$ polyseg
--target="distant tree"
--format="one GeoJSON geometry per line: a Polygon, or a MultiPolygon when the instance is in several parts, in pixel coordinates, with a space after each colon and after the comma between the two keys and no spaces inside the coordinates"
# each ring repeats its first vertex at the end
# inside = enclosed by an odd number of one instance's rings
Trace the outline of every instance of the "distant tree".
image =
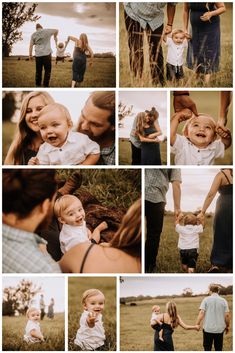
{"type": "Polygon", "coordinates": [[[5,122],[6,121],[10,120],[14,113],[16,108],[14,93],[13,93],[9,91],[5,91],[2,95],[2,118],[5,122]]]}
{"type": "Polygon", "coordinates": [[[193,293],[193,290],[192,289],[188,287],[188,288],[183,289],[183,296],[187,297],[191,297],[193,293]]]}
{"type": "Polygon", "coordinates": [[[32,300],[35,296],[35,295],[41,291],[41,287],[39,287],[31,281],[26,280],[22,279],[16,287],[8,287],[4,288],[3,293],[2,314],[12,316],[17,312],[21,314],[25,314],[32,300]]]}
{"type": "Polygon", "coordinates": [[[41,17],[33,14],[38,4],[34,3],[29,7],[27,3],[21,2],[3,2],[2,5],[2,51],[3,57],[8,57],[12,50],[13,44],[22,39],[22,33],[19,29],[21,28],[24,23],[29,21],[34,22],[38,20],[41,17]]]}

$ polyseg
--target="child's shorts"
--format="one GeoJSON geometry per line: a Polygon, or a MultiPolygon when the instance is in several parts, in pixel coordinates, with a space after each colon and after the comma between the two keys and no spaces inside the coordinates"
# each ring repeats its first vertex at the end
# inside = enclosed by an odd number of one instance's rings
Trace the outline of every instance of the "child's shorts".
{"type": "Polygon", "coordinates": [[[173,81],[171,80],[175,79],[178,80],[184,77],[183,66],[175,66],[168,63],[166,65],[166,76],[167,80],[173,81]]]}
{"type": "Polygon", "coordinates": [[[186,265],[190,268],[196,268],[196,264],[198,256],[198,253],[196,248],[192,248],[194,249],[188,249],[180,250],[181,263],[184,265],[186,265]]]}

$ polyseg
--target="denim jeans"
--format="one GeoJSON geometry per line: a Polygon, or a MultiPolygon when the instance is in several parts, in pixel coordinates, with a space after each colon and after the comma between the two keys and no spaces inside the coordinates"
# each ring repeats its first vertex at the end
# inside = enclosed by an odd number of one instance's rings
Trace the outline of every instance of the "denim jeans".
{"type": "Polygon", "coordinates": [[[42,73],[44,67],[44,75],[43,86],[45,87],[49,87],[49,84],[51,72],[51,54],[44,56],[36,57],[36,77],[35,75],[36,86],[41,86],[42,82],[42,73]]]}

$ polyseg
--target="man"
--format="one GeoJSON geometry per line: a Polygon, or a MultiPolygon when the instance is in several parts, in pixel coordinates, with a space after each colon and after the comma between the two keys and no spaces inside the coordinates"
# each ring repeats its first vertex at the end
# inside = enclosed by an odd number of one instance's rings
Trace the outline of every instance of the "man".
{"type": "Polygon", "coordinates": [[[147,235],[145,245],[145,272],[149,273],[156,272],[156,261],[163,224],[164,214],[166,202],[166,194],[169,188],[169,183],[172,183],[175,216],[177,217],[180,213],[181,187],[180,189],[181,177],[181,171],[178,169],[146,169],[145,174],[145,213],[147,225],[147,235]]]}
{"type": "Polygon", "coordinates": [[[39,306],[40,304],[40,320],[44,320],[43,319],[45,315],[45,305],[44,298],[43,294],[41,294],[40,299],[39,306]]]}
{"type": "Polygon", "coordinates": [[[230,318],[229,310],[227,301],[218,294],[220,286],[216,284],[211,284],[209,287],[209,292],[210,296],[203,299],[199,309],[200,309],[198,317],[196,323],[198,326],[204,319],[203,330],[203,345],[205,351],[211,351],[213,343],[215,351],[222,351],[223,345],[223,336],[224,332],[227,334],[229,330],[230,318]]]}
{"type": "Polygon", "coordinates": [[[144,60],[143,47],[144,31],[146,31],[148,41],[150,62],[150,68],[152,80],[155,85],[159,84],[164,85],[164,66],[163,53],[161,45],[161,39],[163,31],[167,34],[171,33],[175,12],[175,7],[176,3],[170,2],[169,3],[163,2],[155,3],[157,2],[150,2],[136,3],[129,2],[124,4],[125,13],[124,13],[127,32],[128,36],[129,54],[130,67],[135,76],[142,77],[144,60]],[[167,24],[164,29],[164,9],[167,5],[167,24]]]}
{"type": "Polygon", "coordinates": [[[91,139],[99,144],[101,150],[100,153],[101,155],[98,164],[105,165],[115,165],[115,92],[106,91],[94,91],[89,97],[85,104],[83,108],[79,119],[77,131],[85,134],[91,139]]]}
{"type": "Polygon", "coordinates": [[[51,72],[51,55],[52,51],[50,41],[53,34],[54,38],[56,44],[57,42],[58,29],[44,29],[40,24],[36,24],[36,32],[33,33],[31,37],[29,49],[29,59],[32,60],[32,55],[33,45],[35,48],[36,70],[36,74],[35,79],[37,87],[40,87],[42,83],[42,72],[44,67],[44,74],[43,87],[49,87],[49,84],[51,72]]]}

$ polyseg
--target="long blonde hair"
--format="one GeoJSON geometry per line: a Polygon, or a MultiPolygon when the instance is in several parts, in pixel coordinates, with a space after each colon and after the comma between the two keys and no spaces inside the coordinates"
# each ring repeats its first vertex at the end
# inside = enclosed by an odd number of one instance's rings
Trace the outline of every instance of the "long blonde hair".
{"type": "Polygon", "coordinates": [[[4,164],[13,165],[17,165],[22,164],[22,157],[24,149],[31,144],[33,140],[36,136],[36,133],[29,128],[25,120],[27,108],[30,100],[35,97],[41,96],[45,104],[46,105],[52,103],[54,103],[54,99],[50,95],[49,93],[45,92],[34,92],[29,93],[23,100],[21,107],[20,116],[19,121],[16,128],[16,132],[14,138],[8,151],[7,155],[5,159],[4,164]]]}
{"type": "Polygon", "coordinates": [[[179,321],[177,312],[177,308],[175,302],[169,301],[166,305],[166,309],[169,316],[171,320],[171,325],[173,329],[175,328],[179,325],[179,321]]]}
{"type": "Polygon", "coordinates": [[[83,50],[82,51],[86,53],[88,51],[89,51],[88,37],[87,36],[85,33],[81,33],[80,37],[79,38],[81,42],[81,47],[79,47],[83,50]]]}

